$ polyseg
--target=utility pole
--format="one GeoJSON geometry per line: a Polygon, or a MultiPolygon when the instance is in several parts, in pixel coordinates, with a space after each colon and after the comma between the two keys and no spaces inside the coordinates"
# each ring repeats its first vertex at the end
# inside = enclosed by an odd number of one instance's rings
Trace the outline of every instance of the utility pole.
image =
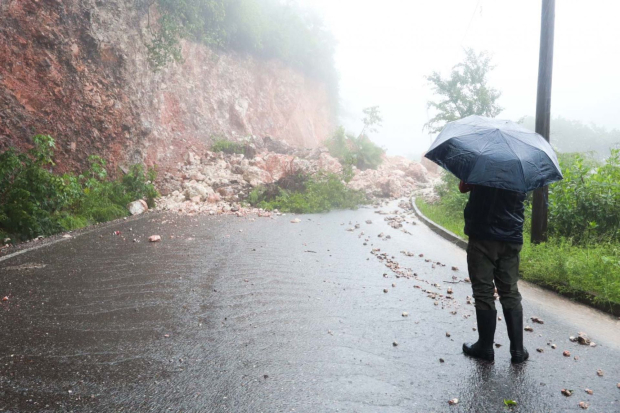
{"type": "MultiPolygon", "coordinates": [[[[535,131],[549,141],[552,79],[554,38],[555,8],[555,0],[542,0],[541,35],[539,61],[539,67],[535,131]]],[[[548,187],[544,187],[535,190],[533,196],[531,234],[531,242],[536,244],[547,241],[548,213],[548,187]]]]}

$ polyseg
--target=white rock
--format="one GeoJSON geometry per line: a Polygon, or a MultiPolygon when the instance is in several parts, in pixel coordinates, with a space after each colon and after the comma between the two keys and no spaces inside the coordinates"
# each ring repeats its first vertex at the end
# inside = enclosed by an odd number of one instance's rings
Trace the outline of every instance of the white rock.
{"type": "Polygon", "coordinates": [[[127,207],[131,215],[139,215],[147,211],[148,207],[147,203],[143,200],[138,200],[130,203],[127,207]]]}

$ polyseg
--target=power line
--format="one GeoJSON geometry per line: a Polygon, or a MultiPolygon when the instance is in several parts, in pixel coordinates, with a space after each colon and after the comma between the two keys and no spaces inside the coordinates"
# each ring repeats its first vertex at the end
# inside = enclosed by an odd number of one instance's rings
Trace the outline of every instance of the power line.
{"type": "Polygon", "coordinates": [[[481,1],[482,0],[478,0],[476,4],[475,8],[470,19],[467,29],[464,36],[463,37],[461,43],[461,47],[463,46],[463,42],[464,42],[469,32],[470,28],[481,1]]]}

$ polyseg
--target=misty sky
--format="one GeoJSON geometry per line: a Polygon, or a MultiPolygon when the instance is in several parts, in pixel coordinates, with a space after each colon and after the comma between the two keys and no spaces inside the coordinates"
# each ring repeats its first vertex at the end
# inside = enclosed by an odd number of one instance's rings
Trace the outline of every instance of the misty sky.
{"type": "MultiPolygon", "coordinates": [[[[491,52],[496,66],[490,77],[490,84],[504,93],[498,102],[506,109],[498,117],[515,120],[535,113],[540,34],[541,0],[298,0],[302,3],[318,10],[338,40],[337,65],[341,78],[340,91],[343,109],[341,121],[348,129],[359,132],[362,107],[380,105],[384,119],[384,127],[371,137],[386,148],[391,155],[404,155],[423,152],[429,145],[431,138],[421,129],[430,116],[426,104],[432,96],[424,76],[435,70],[447,75],[453,65],[462,60],[464,46],[491,52]]],[[[620,2],[613,0],[556,0],[556,20],[552,114],[612,128],[620,128],[620,2]]]]}

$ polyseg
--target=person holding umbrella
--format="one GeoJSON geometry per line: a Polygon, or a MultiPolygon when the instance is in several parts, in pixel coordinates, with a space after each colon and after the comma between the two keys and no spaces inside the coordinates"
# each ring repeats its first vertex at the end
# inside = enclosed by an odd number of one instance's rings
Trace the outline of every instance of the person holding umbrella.
{"type": "Polygon", "coordinates": [[[462,193],[471,193],[464,212],[465,222],[465,232],[469,237],[467,252],[468,269],[475,301],[478,341],[472,344],[463,343],[463,353],[482,360],[494,361],[494,337],[497,321],[494,293],[497,289],[510,341],[511,363],[522,363],[530,357],[523,343],[523,312],[521,295],[518,289],[519,267],[519,256],[523,242],[524,203],[527,192],[562,179],[557,157],[549,144],[539,135],[513,122],[476,116],[470,116],[448,124],[437,138],[425,156],[461,179],[459,188],[462,193]]]}

